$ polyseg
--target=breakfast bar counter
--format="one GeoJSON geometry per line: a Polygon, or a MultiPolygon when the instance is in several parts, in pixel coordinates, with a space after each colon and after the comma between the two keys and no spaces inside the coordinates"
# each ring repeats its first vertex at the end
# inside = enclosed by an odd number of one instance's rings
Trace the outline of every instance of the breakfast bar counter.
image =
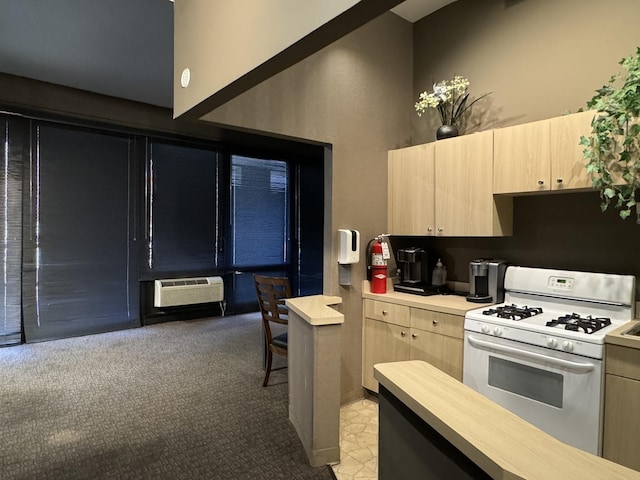
{"type": "Polygon", "coordinates": [[[340,459],[339,436],[340,414],[340,368],[341,328],[344,321],[344,315],[333,307],[341,305],[342,299],[336,296],[314,295],[313,296],[289,298],[285,301],[289,310],[288,341],[289,418],[296,430],[312,466],[338,463],[340,459]]]}
{"type": "Polygon", "coordinates": [[[374,374],[380,385],[379,479],[429,478],[510,479],[547,480],[551,479],[576,480],[625,480],[640,479],[640,473],[563,443],[432,366],[421,360],[376,364],[374,374]]]}

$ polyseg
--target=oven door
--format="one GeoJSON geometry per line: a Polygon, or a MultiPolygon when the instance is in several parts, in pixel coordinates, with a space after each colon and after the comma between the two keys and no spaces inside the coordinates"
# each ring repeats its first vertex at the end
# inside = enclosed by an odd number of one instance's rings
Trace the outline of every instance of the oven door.
{"type": "Polygon", "coordinates": [[[463,383],[484,395],[547,433],[568,444],[597,455],[601,453],[602,385],[602,360],[592,359],[483,334],[465,331],[463,383]]]}

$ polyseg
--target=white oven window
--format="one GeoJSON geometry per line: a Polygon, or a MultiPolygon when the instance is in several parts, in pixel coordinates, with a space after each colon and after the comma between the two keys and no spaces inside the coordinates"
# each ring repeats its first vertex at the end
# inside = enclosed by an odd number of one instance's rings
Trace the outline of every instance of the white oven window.
{"type": "Polygon", "coordinates": [[[489,356],[488,384],[492,386],[510,392],[559,408],[563,407],[563,390],[564,384],[563,375],[500,358],[489,356]]]}

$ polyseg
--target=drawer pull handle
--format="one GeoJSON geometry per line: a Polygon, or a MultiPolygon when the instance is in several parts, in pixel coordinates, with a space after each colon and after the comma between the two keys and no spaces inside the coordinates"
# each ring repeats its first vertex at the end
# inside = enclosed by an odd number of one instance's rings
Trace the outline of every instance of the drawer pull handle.
{"type": "Polygon", "coordinates": [[[405,331],[401,331],[401,336],[404,337],[406,336],[406,332],[405,331]]]}
{"type": "Polygon", "coordinates": [[[436,326],[438,325],[438,321],[437,320],[433,320],[432,323],[435,327],[436,326]]]}
{"type": "Polygon", "coordinates": [[[382,310],[382,314],[385,315],[389,314],[388,313],[388,311],[384,310],[382,310]]]}
{"type": "Polygon", "coordinates": [[[417,338],[417,334],[414,333],[410,336],[412,336],[412,338],[417,338]]]}

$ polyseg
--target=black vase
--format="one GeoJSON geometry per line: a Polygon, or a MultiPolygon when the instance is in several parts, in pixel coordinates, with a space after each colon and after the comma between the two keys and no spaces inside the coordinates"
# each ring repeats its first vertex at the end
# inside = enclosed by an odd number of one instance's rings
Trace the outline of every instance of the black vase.
{"type": "Polygon", "coordinates": [[[459,133],[457,127],[454,125],[442,125],[437,129],[436,136],[437,140],[439,140],[458,136],[459,133]]]}

